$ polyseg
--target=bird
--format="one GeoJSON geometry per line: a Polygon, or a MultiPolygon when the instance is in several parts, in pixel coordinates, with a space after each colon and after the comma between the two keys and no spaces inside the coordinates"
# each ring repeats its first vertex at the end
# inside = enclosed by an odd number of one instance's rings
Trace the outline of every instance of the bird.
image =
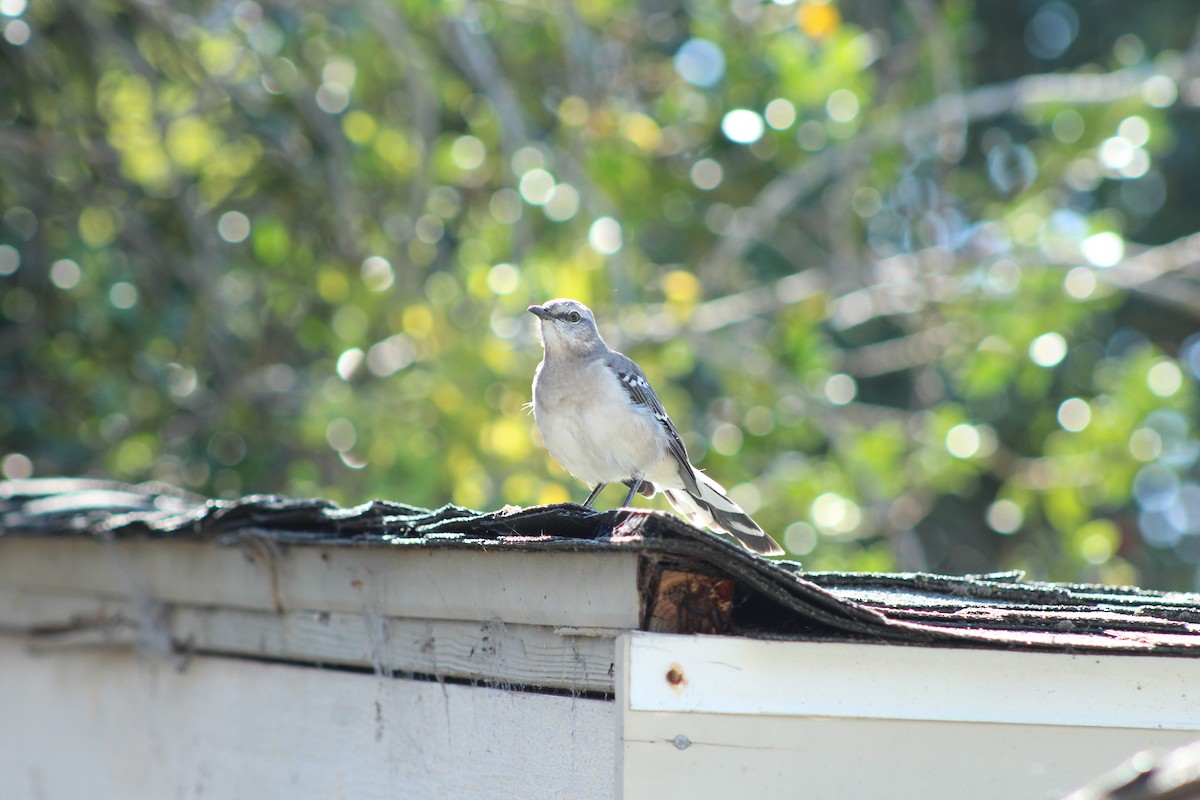
{"type": "Polygon", "coordinates": [[[650,497],[661,491],[674,509],[695,526],[733,535],[746,549],[765,556],[783,555],[784,549],[730,498],[723,487],[691,464],[683,440],[642,370],[632,359],[609,348],[600,334],[592,310],[576,300],[560,298],[527,308],[536,317],[544,356],[536,369],[532,389],[532,409],[541,438],[552,457],[572,475],[592,489],[584,505],[590,508],[602,489],[610,483],[623,482],[629,490],[622,507],[628,507],[637,493],[650,497]]]}

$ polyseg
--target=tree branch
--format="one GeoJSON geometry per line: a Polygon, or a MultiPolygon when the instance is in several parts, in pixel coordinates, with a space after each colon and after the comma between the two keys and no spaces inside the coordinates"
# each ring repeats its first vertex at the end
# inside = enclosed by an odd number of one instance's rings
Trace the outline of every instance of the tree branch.
{"type": "Polygon", "coordinates": [[[754,242],[768,236],[783,213],[857,160],[909,137],[929,136],[954,123],[968,123],[1046,104],[1108,104],[1138,95],[1148,79],[1164,75],[1178,82],[1200,75],[1200,61],[1194,53],[1164,57],[1155,65],[1124,69],[1105,74],[1032,75],[1006,83],[980,87],[968,92],[942,95],[927,106],[881,121],[856,138],[830,149],[824,156],[807,159],[766,185],[749,206],[737,233],[723,236],[701,262],[698,271],[725,267],[741,260],[754,242]]]}

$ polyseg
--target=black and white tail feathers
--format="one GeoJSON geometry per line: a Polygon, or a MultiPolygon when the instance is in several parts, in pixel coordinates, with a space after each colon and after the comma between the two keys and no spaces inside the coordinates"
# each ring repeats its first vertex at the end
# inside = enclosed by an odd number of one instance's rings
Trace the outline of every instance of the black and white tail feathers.
{"type": "Polygon", "coordinates": [[[664,490],[664,494],[674,509],[698,527],[708,527],[731,534],[746,548],[765,556],[781,555],[785,552],[776,541],[762,530],[760,526],[733,501],[729,498],[721,486],[699,470],[694,470],[698,495],[687,489],[676,489],[664,490]]]}

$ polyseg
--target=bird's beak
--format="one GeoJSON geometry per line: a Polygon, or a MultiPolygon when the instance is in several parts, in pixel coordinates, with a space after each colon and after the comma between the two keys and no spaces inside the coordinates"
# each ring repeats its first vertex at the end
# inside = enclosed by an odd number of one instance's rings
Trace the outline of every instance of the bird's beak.
{"type": "Polygon", "coordinates": [[[552,318],[550,313],[543,307],[539,305],[530,305],[527,310],[531,313],[543,320],[547,320],[552,318]]]}

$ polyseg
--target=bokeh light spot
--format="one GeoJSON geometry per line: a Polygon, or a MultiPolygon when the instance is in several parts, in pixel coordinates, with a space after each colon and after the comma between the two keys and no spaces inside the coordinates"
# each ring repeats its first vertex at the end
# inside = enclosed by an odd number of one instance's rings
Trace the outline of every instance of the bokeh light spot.
{"type": "Polygon", "coordinates": [[[131,283],[122,281],[116,283],[110,288],[109,295],[109,300],[113,307],[123,310],[127,310],[132,308],[138,303],[139,295],[137,288],[131,283]]]}
{"type": "Polygon", "coordinates": [[[840,24],[841,20],[840,14],[836,6],[823,0],[810,0],[803,4],[797,13],[797,23],[803,33],[810,38],[823,39],[836,31],[840,24]]]}
{"type": "Polygon", "coordinates": [[[721,123],[721,129],[725,136],[732,141],[741,144],[752,144],[762,138],[765,128],[763,119],[758,113],[748,109],[734,109],[725,114],[721,123]]]}
{"type": "Polygon", "coordinates": [[[1118,135],[1132,146],[1138,148],[1145,146],[1149,142],[1150,126],[1144,117],[1135,115],[1126,118],[1119,125],[1117,131],[1118,135]]]}
{"type": "Polygon", "coordinates": [[[1163,442],[1158,432],[1150,428],[1143,427],[1136,430],[1131,434],[1128,445],[1130,453],[1137,461],[1150,462],[1157,458],[1162,452],[1163,442]]]}
{"type": "Polygon", "coordinates": [[[518,188],[521,196],[528,204],[540,206],[544,204],[549,200],[555,186],[555,180],[552,174],[541,168],[534,168],[526,172],[520,179],[518,188]]]}
{"type": "Polygon", "coordinates": [[[816,546],[818,538],[815,528],[807,522],[799,521],[791,524],[784,530],[783,543],[784,547],[791,553],[797,555],[805,555],[811,552],[816,546]]]}
{"type": "Polygon", "coordinates": [[[797,116],[795,106],[789,101],[783,98],[777,98],[768,103],[765,109],[764,116],[767,123],[772,129],[781,130],[789,128],[795,121],[797,116]]]}
{"type": "Polygon", "coordinates": [[[511,158],[511,166],[515,174],[521,175],[533,169],[543,169],[547,167],[546,155],[537,146],[527,145],[518,149],[511,158]]]}
{"type": "Polygon", "coordinates": [[[589,229],[588,242],[593,249],[602,255],[612,255],[618,252],[623,246],[623,235],[620,223],[611,217],[602,217],[595,220],[589,229]]]}
{"type": "Polygon", "coordinates": [[[1055,366],[1064,359],[1068,351],[1066,340],[1062,335],[1056,332],[1049,332],[1036,337],[1029,346],[1029,355],[1032,361],[1039,366],[1047,368],[1055,366]]]}
{"type": "Polygon", "coordinates": [[[363,260],[360,269],[361,277],[368,289],[374,292],[382,292],[392,287],[394,280],[394,273],[391,263],[383,256],[373,255],[363,260]]]}
{"type": "Polygon", "coordinates": [[[1138,35],[1131,33],[1124,33],[1116,38],[1113,47],[1113,53],[1118,62],[1124,66],[1133,66],[1141,62],[1145,57],[1146,53],[1145,44],[1138,35]]]}
{"type": "Polygon", "coordinates": [[[465,135],[457,138],[451,148],[451,158],[457,167],[465,171],[471,171],[479,168],[483,164],[486,157],[486,149],[482,141],[475,136],[465,135]]]}
{"type": "Polygon", "coordinates": [[[14,274],[20,266],[21,260],[19,251],[11,245],[3,244],[0,247],[0,276],[5,276],[14,274]]]}
{"type": "Polygon", "coordinates": [[[976,455],[980,451],[981,438],[978,430],[972,425],[963,423],[953,426],[947,433],[945,440],[946,450],[954,457],[960,459],[967,459],[976,455]]]}
{"type": "Polygon", "coordinates": [[[7,42],[15,46],[22,46],[28,43],[32,34],[32,30],[28,23],[21,19],[12,19],[4,27],[4,37],[7,42]]]}
{"type": "Polygon", "coordinates": [[[1056,114],[1051,124],[1051,130],[1057,140],[1065,144],[1070,144],[1078,141],[1085,132],[1085,123],[1081,114],[1073,109],[1066,109],[1056,114]]]}
{"type": "Polygon", "coordinates": [[[761,508],[762,502],[761,493],[752,481],[733,486],[729,491],[729,497],[748,514],[754,515],[761,508]]]}
{"type": "Polygon", "coordinates": [[[829,376],[824,385],[824,393],[828,401],[834,405],[840,406],[850,404],[857,395],[857,384],[851,376],[840,373],[829,376]]]}
{"type": "Polygon", "coordinates": [[[411,339],[404,334],[398,333],[378,342],[368,349],[366,361],[368,369],[374,376],[382,378],[389,376],[413,363],[415,359],[415,350],[411,339]]]}
{"type": "Polygon", "coordinates": [[[323,111],[332,115],[339,114],[349,106],[350,99],[348,87],[337,81],[326,81],[318,87],[314,99],[317,106],[323,111]]]}
{"type": "Polygon", "coordinates": [[[1155,75],[1145,81],[1142,87],[1142,94],[1147,103],[1156,108],[1166,108],[1174,103],[1178,95],[1177,87],[1173,79],[1165,75],[1155,75]]]}
{"type": "Polygon", "coordinates": [[[356,144],[363,145],[369,144],[373,140],[378,129],[378,124],[374,117],[361,110],[356,110],[347,114],[342,121],[342,129],[348,139],[356,144]]]}
{"type": "Polygon", "coordinates": [[[1067,295],[1077,300],[1083,300],[1091,297],[1097,287],[1097,280],[1095,274],[1090,268],[1081,266],[1071,269],[1064,278],[1064,290],[1067,295]]]}
{"type": "Polygon", "coordinates": [[[1084,240],[1081,246],[1081,251],[1085,259],[1094,266],[1105,268],[1115,266],[1124,258],[1125,244],[1123,237],[1114,232],[1102,232],[1093,235],[1084,240]]]}
{"type": "Polygon", "coordinates": [[[1170,360],[1165,359],[1157,362],[1147,372],[1147,385],[1154,394],[1160,397],[1169,397],[1178,392],[1182,385],[1182,372],[1176,363],[1170,360]]]}
{"type": "Polygon", "coordinates": [[[1041,6],[1026,26],[1024,38],[1028,51],[1037,58],[1044,60],[1056,59],[1065,53],[1078,35],[1079,27],[1079,18],[1073,8],[1066,3],[1056,0],[1041,6]]]}
{"type": "Polygon", "coordinates": [[[707,191],[715,189],[722,181],[724,176],[722,166],[716,161],[709,158],[698,160],[692,167],[689,176],[693,184],[699,189],[707,191]]]}
{"type": "Polygon", "coordinates": [[[663,139],[661,128],[653,118],[645,114],[634,112],[622,114],[618,125],[620,132],[626,139],[645,152],[652,153],[658,149],[663,139]]]}
{"type": "Polygon", "coordinates": [[[325,433],[326,441],[331,448],[339,452],[344,452],[353,448],[357,441],[357,429],[349,419],[339,417],[332,420],[328,423],[325,433]]]}
{"type": "MultiPolygon", "coordinates": [[[[1022,144],[1011,143],[1005,145],[992,147],[987,156],[987,169],[989,180],[998,190],[1006,195],[1020,193],[1030,186],[1036,178],[1038,173],[1037,161],[1031,150],[1022,144]]],[[[1039,216],[1029,221],[1039,225],[1041,220],[1039,216]]]]}
{"type": "Polygon", "coordinates": [[[52,264],[50,271],[50,280],[58,289],[67,290],[74,288],[79,284],[82,275],[80,267],[75,261],[68,259],[59,259],[52,264]]]}
{"type": "Polygon", "coordinates": [[[722,455],[728,456],[733,455],[741,450],[743,443],[743,435],[739,427],[730,423],[722,423],[715,428],[711,437],[712,449],[722,455]]]}
{"type": "Polygon", "coordinates": [[[856,94],[848,89],[843,88],[834,91],[829,96],[826,103],[826,111],[830,119],[836,122],[845,123],[852,121],[857,117],[860,109],[860,103],[856,94]]]}
{"type": "Polygon", "coordinates": [[[1091,421],[1092,414],[1090,405],[1081,398],[1076,397],[1065,400],[1061,403],[1057,412],[1057,420],[1063,429],[1072,432],[1078,432],[1087,428],[1091,421]]]}
{"type": "Polygon", "coordinates": [[[744,416],[743,425],[748,432],[756,436],[767,436],[775,429],[775,412],[767,406],[756,406],[749,409],[744,416]]]}
{"type": "Polygon", "coordinates": [[[34,471],[32,461],[22,453],[9,453],[0,462],[0,473],[9,480],[22,480],[32,477],[34,471]]]}
{"type": "Polygon", "coordinates": [[[814,524],[824,532],[831,535],[848,534],[857,529],[862,520],[861,510],[857,503],[834,492],[828,492],[820,495],[814,500],[810,508],[810,514],[814,524]]]}
{"type": "Polygon", "coordinates": [[[354,346],[342,352],[337,360],[335,369],[339,376],[345,381],[349,381],[362,365],[365,359],[365,354],[363,350],[354,346]]]}
{"type": "Polygon", "coordinates": [[[231,243],[239,243],[245,241],[251,233],[251,224],[248,216],[239,211],[228,211],[221,215],[218,221],[218,233],[224,241],[231,243]]]}
{"type": "Polygon", "coordinates": [[[1102,564],[1109,560],[1116,552],[1121,540],[1119,528],[1111,520],[1093,520],[1080,528],[1076,533],[1076,537],[1079,541],[1079,552],[1083,559],[1089,563],[1096,565],[1102,564]]]}
{"type": "Polygon", "coordinates": [[[1157,463],[1151,463],[1139,470],[1134,479],[1132,488],[1134,497],[1143,509],[1151,511],[1163,511],[1169,507],[1179,489],[1179,479],[1175,472],[1169,468],[1157,463]]]}
{"type": "Polygon", "coordinates": [[[1127,166],[1133,157],[1136,148],[1121,136],[1115,136],[1107,139],[1099,146],[1098,154],[1101,164],[1111,170],[1119,170],[1127,166]]]}
{"type": "Polygon", "coordinates": [[[489,288],[494,292],[501,295],[511,294],[518,288],[520,280],[520,274],[516,266],[509,263],[501,263],[492,267],[489,271],[487,280],[489,288]]]}
{"type": "Polygon", "coordinates": [[[543,206],[543,212],[549,219],[559,222],[563,222],[573,218],[578,212],[580,205],[580,199],[579,192],[570,183],[560,183],[554,186],[549,198],[543,206]]]}
{"type": "Polygon", "coordinates": [[[685,42],[676,53],[673,60],[675,70],[685,81],[699,87],[708,88],[720,81],[725,72],[725,57],[720,47],[712,41],[700,38],[694,38],[685,42]]]}
{"type": "Polygon", "coordinates": [[[694,304],[700,299],[702,291],[701,283],[694,273],[686,270],[673,270],[663,275],[662,286],[664,294],[669,301],[677,303],[694,304]]]}
{"type": "Polygon", "coordinates": [[[1020,506],[1011,500],[1003,499],[994,502],[987,508],[986,517],[987,524],[998,533],[1007,535],[1015,533],[1022,525],[1024,521],[1024,514],[1020,506]]]}
{"type": "Polygon", "coordinates": [[[561,101],[558,108],[558,115],[564,124],[574,127],[580,127],[587,123],[590,113],[590,109],[587,101],[576,95],[570,95],[561,101]]]}

